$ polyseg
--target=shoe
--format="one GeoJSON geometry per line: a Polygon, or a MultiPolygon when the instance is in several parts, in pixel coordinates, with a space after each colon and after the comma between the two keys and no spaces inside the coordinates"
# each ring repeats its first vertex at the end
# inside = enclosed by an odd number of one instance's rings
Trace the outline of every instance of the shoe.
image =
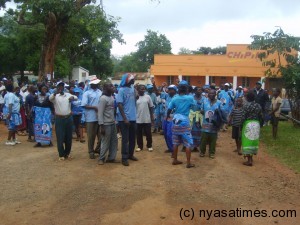
{"type": "Polygon", "coordinates": [[[49,145],[47,146],[52,147],[53,147],[53,143],[51,141],[49,145]]]}
{"type": "Polygon", "coordinates": [[[80,142],[83,143],[86,141],[83,139],[81,139],[80,142]]]}
{"type": "Polygon", "coordinates": [[[21,144],[21,142],[16,139],[14,140],[13,141],[17,144],[21,144]]]}
{"type": "Polygon", "coordinates": [[[142,150],[141,148],[138,148],[134,151],[138,152],[142,150]]]}
{"type": "Polygon", "coordinates": [[[12,141],[6,141],[5,145],[9,145],[13,146],[17,144],[16,143],[12,141]]]}
{"type": "Polygon", "coordinates": [[[134,156],[129,157],[129,159],[133,161],[138,161],[138,159],[134,156]]]}
{"type": "Polygon", "coordinates": [[[102,160],[98,160],[98,165],[104,165],[104,161],[102,160]]]}
{"type": "Polygon", "coordinates": [[[200,153],[200,157],[205,157],[205,153],[200,153]]]}
{"type": "Polygon", "coordinates": [[[28,142],[36,142],[32,139],[27,139],[28,142]]]}
{"type": "Polygon", "coordinates": [[[41,143],[37,143],[32,147],[41,147],[41,143]]]}
{"type": "Polygon", "coordinates": [[[129,166],[129,164],[127,160],[126,161],[122,161],[122,165],[127,166],[129,166]]]}
{"type": "Polygon", "coordinates": [[[163,152],[165,153],[171,153],[173,152],[168,149],[163,152]]]}
{"type": "Polygon", "coordinates": [[[149,153],[150,152],[154,151],[153,150],[152,146],[151,148],[148,148],[149,153]]]}
{"type": "Polygon", "coordinates": [[[106,163],[120,163],[122,161],[114,159],[112,160],[106,160],[106,163]]]}
{"type": "Polygon", "coordinates": [[[118,139],[122,137],[121,134],[118,133],[117,136],[118,139]]]}
{"type": "Polygon", "coordinates": [[[209,158],[214,159],[215,157],[214,153],[213,155],[212,153],[209,157],[209,158]]]}
{"type": "Polygon", "coordinates": [[[156,133],[157,131],[156,127],[152,132],[152,133],[156,133]]]}
{"type": "Polygon", "coordinates": [[[72,160],[74,158],[70,155],[67,155],[66,154],[65,159],[72,160]]]}
{"type": "Polygon", "coordinates": [[[89,154],[89,158],[91,159],[95,159],[95,155],[93,154],[89,154]]]}
{"type": "Polygon", "coordinates": [[[58,161],[59,160],[60,161],[64,161],[65,159],[65,157],[59,157],[58,161]]]}
{"type": "Polygon", "coordinates": [[[100,154],[100,150],[96,150],[95,149],[94,154],[100,154]]]}

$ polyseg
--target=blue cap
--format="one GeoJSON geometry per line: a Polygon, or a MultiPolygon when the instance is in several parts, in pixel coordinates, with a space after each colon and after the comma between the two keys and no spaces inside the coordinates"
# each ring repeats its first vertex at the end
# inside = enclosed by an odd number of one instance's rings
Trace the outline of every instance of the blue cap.
{"type": "Polygon", "coordinates": [[[153,87],[153,85],[151,84],[147,84],[146,87],[148,89],[152,89],[153,87]]]}
{"type": "Polygon", "coordinates": [[[81,91],[81,89],[77,87],[76,86],[73,90],[74,93],[80,93],[81,91]]]}
{"type": "Polygon", "coordinates": [[[257,81],[256,84],[258,84],[262,85],[262,82],[261,81],[257,81]]]}
{"type": "Polygon", "coordinates": [[[169,84],[168,89],[172,89],[176,91],[177,93],[178,87],[177,89],[176,85],[172,85],[174,84],[170,85],[169,84]]]}
{"type": "Polygon", "coordinates": [[[185,80],[183,80],[178,83],[181,85],[188,85],[188,82],[185,80]]]}

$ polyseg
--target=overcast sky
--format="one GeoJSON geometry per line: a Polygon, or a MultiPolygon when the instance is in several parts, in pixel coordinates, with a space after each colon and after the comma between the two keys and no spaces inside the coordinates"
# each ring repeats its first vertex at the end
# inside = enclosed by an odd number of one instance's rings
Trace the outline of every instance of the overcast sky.
{"type": "Polygon", "coordinates": [[[154,2],[154,3],[149,0],[103,0],[104,9],[108,15],[121,18],[118,28],[123,35],[126,45],[121,45],[115,42],[112,50],[112,54],[120,56],[132,52],[136,50],[135,44],[144,39],[147,29],[153,30],[165,35],[171,42],[173,54],[177,54],[180,48],[183,47],[194,50],[201,46],[208,46],[212,47],[223,46],[227,44],[244,44],[251,43],[252,39],[249,37],[253,34],[263,34],[263,32],[273,32],[277,28],[274,26],[281,26],[286,33],[296,36],[300,36],[300,1],[296,0],[253,0],[249,1],[233,0],[160,0],[160,3],[154,2]]]}

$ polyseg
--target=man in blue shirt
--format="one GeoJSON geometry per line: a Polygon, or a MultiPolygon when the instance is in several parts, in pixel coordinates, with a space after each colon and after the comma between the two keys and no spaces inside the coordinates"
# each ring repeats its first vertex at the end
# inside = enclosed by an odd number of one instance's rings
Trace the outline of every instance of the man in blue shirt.
{"type": "Polygon", "coordinates": [[[136,128],[136,96],[135,91],[133,86],[134,82],[134,76],[131,74],[123,74],[118,94],[116,98],[116,102],[118,106],[117,115],[117,120],[119,124],[122,136],[122,145],[121,149],[122,153],[122,164],[125,166],[129,166],[128,159],[135,161],[139,161],[134,155],[136,128]]]}
{"type": "Polygon", "coordinates": [[[175,96],[171,101],[168,107],[167,118],[168,120],[172,111],[175,110],[173,121],[172,135],[173,145],[173,157],[174,159],[172,163],[174,165],[182,164],[183,163],[177,159],[178,147],[181,143],[186,147],[186,151],[187,163],[186,168],[190,168],[196,166],[190,163],[191,153],[190,149],[193,143],[189,118],[190,109],[195,105],[194,99],[191,95],[187,95],[188,91],[188,85],[178,85],[178,91],[179,95],[175,96]]]}
{"type": "Polygon", "coordinates": [[[98,86],[100,82],[100,80],[95,77],[94,79],[90,81],[90,89],[89,89],[85,92],[84,92],[82,100],[81,105],[85,109],[84,111],[87,130],[88,147],[88,151],[90,159],[95,159],[95,153],[99,153],[101,144],[100,141],[100,134],[99,129],[97,111],[98,113],[98,105],[102,92],[100,91],[98,86]],[[95,150],[94,152],[94,146],[96,135],[98,138],[98,143],[95,150]]]}

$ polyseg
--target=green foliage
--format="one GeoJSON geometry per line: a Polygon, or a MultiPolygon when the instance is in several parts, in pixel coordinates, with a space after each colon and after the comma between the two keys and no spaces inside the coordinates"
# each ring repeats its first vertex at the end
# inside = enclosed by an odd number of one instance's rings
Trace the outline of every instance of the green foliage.
{"type": "Polygon", "coordinates": [[[147,34],[144,36],[144,40],[137,43],[136,45],[138,48],[137,52],[135,53],[138,60],[141,64],[140,72],[146,72],[150,65],[154,63],[154,55],[157,54],[171,54],[171,44],[170,42],[165,35],[149,30],[147,30],[147,34]]]}
{"type": "Polygon", "coordinates": [[[300,130],[292,126],[292,123],[286,122],[280,122],[279,124],[278,137],[276,141],[272,137],[272,126],[265,126],[262,130],[261,138],[263,143],[265,143],[266,148],[268,153],[278,158],[282,162],[291,168],[299,173],[300,171],[300,140],[299,138],[300,134],[300,130]]]}
{"type": "Polygon", "coordinates": [[[264,33],[264,36],[258,35],[252,35],[253,41],[249,47],[251,49],[259,50],[263,50],[263,53],[260,54],[260,59],[262,60],[262,64],[269,68],[264,73],[269,77],[276,77],[277,75],[281,75],[285,83],[285,87],[287,88],[287,92],[290,99],[291,109],[293,118],[300,120],[300,79],[300,64],[297,53],[300,49],[300,37],[295,37],[284,33],[284,32],[280,27],[273,33],[264,33]],[[277,55],[276,59],[270,59],[266,58],[271,54],[277,55]],[[287,65],[283,65],[281,61],[281,56],[287,61],[287,65]]]}
{"type": "Polygon", "coordinates": [[[209,55],[221,55],[226,54],[226,47],[224,46],[220,46],[215,48],[207,47],[200,47],[196,50],[191,52],[193,53],[192,54],[209,55]]]}
{"type": "Polygon", "coordinates": [[[40,48],[42,41],[42,36],[44,28],[40,26],[33,26],[29,28],[17,24],[12,16],[7,13],[1,18],[0,43],[0,72],[7,74],[13,74],[17,71],[31,70],[37,73],[40,54],[40,48]]]}
{"type": "Polygon", "coordinates": [[[184,47],[181,47],[179,50],[178,55],[186,55],[193,54],[193,51],[184,47]]]}

